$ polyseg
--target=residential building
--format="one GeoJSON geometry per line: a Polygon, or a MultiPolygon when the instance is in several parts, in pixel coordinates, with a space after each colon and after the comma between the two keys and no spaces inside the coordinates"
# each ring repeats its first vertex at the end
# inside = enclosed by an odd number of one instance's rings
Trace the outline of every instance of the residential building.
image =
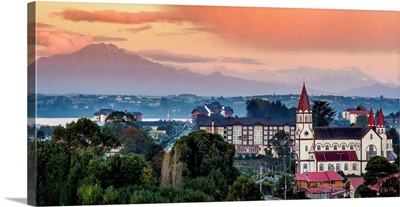
{"type": "Polygon", "coordinates": [[[342,115],[344,119],[349,120],[350,124],[352,124],[356,122],[357,117],[361,115],[365,115],[365,116],[369,117],[369,111],[367,110],[358,109],[348,108],[342,112],[342,115]]]}
{"type": "Polygon", "coordinates": [[[214,118],[203,115],[197,115],[197,130],[204,130],[210,133],[221,135],[226,141],[235,145],[236,150],[236,154],[265,154],[265,149],[270,149],[271,145],[270,141],[279,130],[283,130],[289,134],[291,140],[295,140],[295,127],[294,122],[288,122],[282,119],[258,118],[226,118],[218,117],[214,118]]]}
{"type": "Polygon", "coordinates": [[[342,195],[343,197],[346,192],[342,186],[344,179],[337,172],[333,171],[325,171],[323,172],[315,172],[297,173],[295,174],[293,190],[296,192],[304,191],[308,198],[317,199],[327,198],[342,195]]]}
{"type": "Polygon", "coordinates": [[[106,118],[113,112],[115,111],[111,109],[100,109],[98,112],[94,113],[94,120],[97,121],[101,122],[105,122],[106,118]]]}
{"type": "Polygon", "coordinates": [[[349,197],[351,198],[355,198],[355,193],[360,185],[364,183],[364,179],[361,177],[351,177],[353,178],[348,178],[346,182],[344,183],[344,187],[349,193],[349,197]]]}
{"type": "Polygon", "coordinates": [[[296,114],[296,122],[295,145],[293,149],[295,153],[296,161],[296,173],[315,172],[323,172],[328,170],[343,171],[345,174],[364,175],[366,165],[369,159],[377,155],[387,158],[393,162],[393,157],[398,157],[393,151],[393,145],[391,137],[387,135],[386,128],[383,116],[382,108],[380,108],[378,117],[375,123],[374,114],[371,107],[368,118],[367,127],[314,127],[312,120],[312,113],[307,94],[305,84],[303,86],[296,114]]]}
{"type": "Polygon", "coordinates": [[[233,113],[233,109],[230,107],[221,105],[219,102],[215,101],[211,102],[213,103],[208,103],[203,106],[198,106],[194,109],[193,109],[191,113],[192,115],[192,119],[196,119],[198,115],[203,115],[210,116],[213,114],[219,114],[223,117],[230,118],[228,117],[232,117],[233,113]]]}

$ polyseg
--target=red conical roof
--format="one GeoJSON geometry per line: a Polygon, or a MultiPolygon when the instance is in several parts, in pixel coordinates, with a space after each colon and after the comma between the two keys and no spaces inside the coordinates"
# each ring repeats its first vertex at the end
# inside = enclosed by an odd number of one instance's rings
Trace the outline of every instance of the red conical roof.
{"type": "Polygon", "coordinates": [[[375,126],[374,114],[372,108],[372,106],[369,113],[369,115],[367,123],[366,127],[367,126],[372,127],[370,126],[375,126]]]}
{"type": "Polygon", "coordinates": [[[384,117],[383,114],[382,109],[381,107],[378,115],[378,119],[376,125],[380,127],[386,126],[385,125],[384,117]]]}
{"type": "Polygon", "coordinates": [[[305,86],[305,84],[303,84],[303,86],[299,102],[297,109],[297,112],[301,111],[303,112],[307,110],[307,111],[311,111],[310,105],[308,97],[305,86]]]}

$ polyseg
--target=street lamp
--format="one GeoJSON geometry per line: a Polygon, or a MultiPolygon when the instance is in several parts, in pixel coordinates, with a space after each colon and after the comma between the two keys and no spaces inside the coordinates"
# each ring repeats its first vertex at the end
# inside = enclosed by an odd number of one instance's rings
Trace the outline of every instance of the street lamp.
{"type": "Polygon", "coordinates": [[[340,157],[339,168],[339,172],[341,169],[341,164],[342,156],[343,152],[339,152],[341,153],[337,153],[340,157]]]}

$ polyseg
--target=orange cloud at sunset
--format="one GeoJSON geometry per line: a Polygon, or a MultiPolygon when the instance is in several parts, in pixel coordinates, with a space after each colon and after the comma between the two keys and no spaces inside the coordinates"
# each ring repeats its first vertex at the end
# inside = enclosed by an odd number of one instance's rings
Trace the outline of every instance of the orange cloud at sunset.
{"type": "Polygon", "coordinates": [[[95,21],[112,23],[133,24],[139,24],[143,23],[165,21],[172,22],[181,20],[175,13],[171,12],[120,12],[112,10],[106,10],[90,12],[82,10],[74,9],[67,9],[63,11],[58,13],[57,12],[53,13],[54,15],[61,16],[66,19],[74,21],[82,21],[97,22],[95,21]]]}
{"type": "Polygon", "coordinates": [[[199,27],[208,28],[208,32],[214,33],[231,43],[263,49],[302,50],[313,50],[336,51],[340,50],[359,51],[396,51],[398,47],[399,31],[395,25],[399,25],[398,12],[367,11],[296,9],[225,7],[195,6],[163,6],[164,11],[144,12],[121,12],[109,10],[95,11],[89,11],[74,9],[67,9],[57,13],[53,13],[65,19],[74,21],[105,22],[112,23],[135,24],[158,22],[168,22],[173,23],[190,22],[199,27]]]}
{"type": "Polygon", "coordinates": [[[181,18],[204,24],[212,27],[217,30],[218,34],[230,41],[237,43],[259,47],[266,49],[279,49],[290,50],[294,49],[317,50],[373,50],[394,51],[398,50],[399,28],[398,12],[331,10],[295,9],[280,9],[225,7],[205,7],[177,6],[170,9],[178,13],[181,18]]]}
{"type": "MultiPolygon", "coordinates": [[[[46,46],[46,52],[41,51],[41,53],[48,55],[65,54],[74,52],[78,50],[91,43],[93,39],[91,35],[87,34],[85,35],[70,31],[63,30],[58,28],[51,25],[39,24],[36,28],[36,43],[40,46],[46,46]]],[[[28,39],[32,39],[32,32],[28,38],[28,39]]]]}
{"type": "Polygon", "coordinates": [[[127,31],[135,34],[142,31],[151,29],[152,28],[151,25],[146,25],[144,26],[129,28],[121,31],[127,31]]]}

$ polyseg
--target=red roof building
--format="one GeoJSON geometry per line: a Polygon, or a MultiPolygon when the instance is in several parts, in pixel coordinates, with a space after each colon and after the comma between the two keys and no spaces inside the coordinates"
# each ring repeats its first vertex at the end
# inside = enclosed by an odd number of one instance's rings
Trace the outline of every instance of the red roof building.
{"type": "Polygon", "coordinates": [[[343,178],[339,174],[334,171],[327,171],[323,172],[311,172],[299,174],[295,174],[295,178],[294,191],[298,192],[301,191],[305,191],[308,198],[322,198],[326,196],[330,195],[334,193],[344,193],[344,189],[342,187],[343,178]]]}

